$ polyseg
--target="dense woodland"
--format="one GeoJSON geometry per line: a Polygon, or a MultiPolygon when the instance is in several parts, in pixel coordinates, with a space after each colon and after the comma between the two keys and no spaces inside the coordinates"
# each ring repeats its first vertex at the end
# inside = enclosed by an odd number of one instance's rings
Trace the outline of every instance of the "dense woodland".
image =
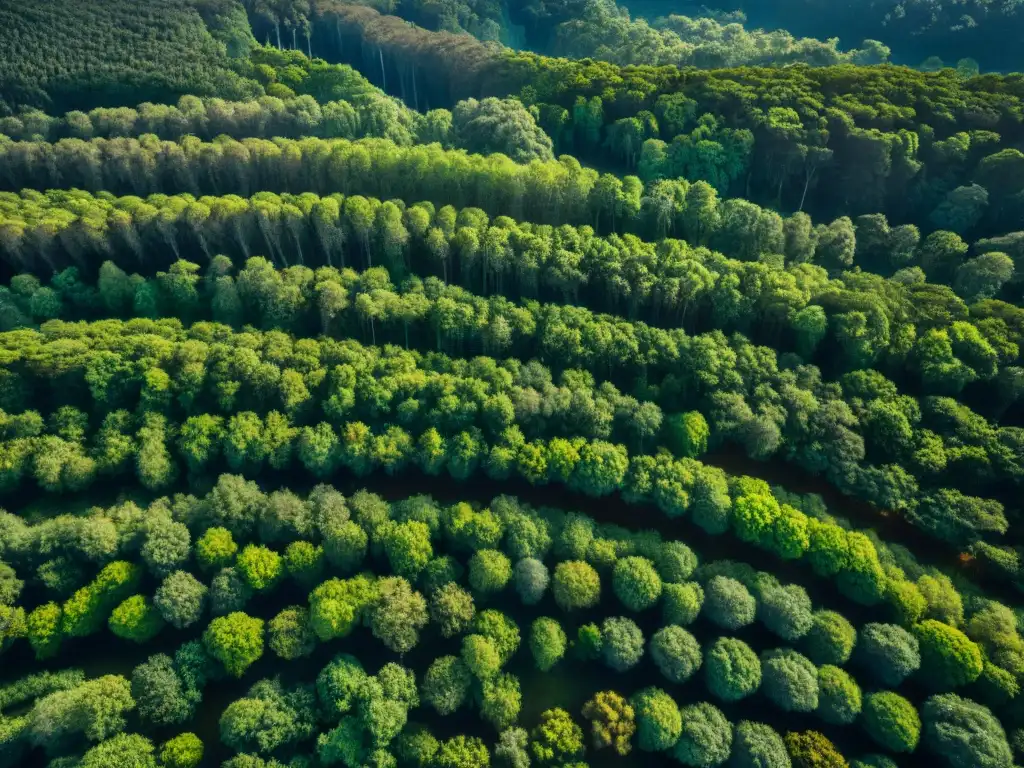
{"type": "Polygon", "coordinates": [[[1024,81],[994,50],[1020,27],[1016,2],[851,3],[857,21],[811,0],[776,3],[777,24],[738,3],[617,6],[612,0],[106,0],[81,4],[49,0],[0,8],[0,714],[0,768],[570,768],[680,765],[695,768],[1011,768],[1024,759],[1024,520],[1024,81]]]}

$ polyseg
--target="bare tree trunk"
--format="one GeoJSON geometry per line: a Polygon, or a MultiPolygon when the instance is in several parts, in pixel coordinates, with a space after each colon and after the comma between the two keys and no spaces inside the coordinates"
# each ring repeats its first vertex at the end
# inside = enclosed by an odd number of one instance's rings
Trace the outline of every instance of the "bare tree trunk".
{"type": "Polygon", "coordinates": [[[279,22],[275,20],[274,24],[275,28],[278,49],[281,50],[282,48],[280,33],[280,27],[279,22]]]}
{"type": "Polygon", "coordinates": [[[382,84],[381,89],[386,92],[386,76],[382,48],[378,46],[379,57],[381,69],[382,77],[382,84]]]}
{"type": "Polygon", "coordinates": [[[813,174],[809,173],[805,175],[805,183],[799,206],[798,211],[802,212],[804,205],[810,182],[811,182],[813,174]]]}

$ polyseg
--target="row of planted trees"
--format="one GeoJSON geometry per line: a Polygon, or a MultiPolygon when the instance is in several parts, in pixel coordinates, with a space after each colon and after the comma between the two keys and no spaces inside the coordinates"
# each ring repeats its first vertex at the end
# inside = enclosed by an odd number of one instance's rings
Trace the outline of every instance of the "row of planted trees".
{"type": "MultiPolygon", "coordinates": [[[[322,762],[356,767],[377,749],[404,752],[402,736],[429,743],[420,728],[406,728],[409,712],[422,704],[447,717],[472,704],[501,735],[496,758],[514,741],[540,764],[583,756],[583,734],[565,710],[544,713],[530,737],[515,728],[521,705],[520,681],[505,671],[521,643],[518,624],[496,608],[512,585],[524,605],[584,616],[571,645],[560,622],[547,616],[533,619],[527,643],[536,667],[547,674],[567,653],[578,662],[600,660],[615,673],[636,669],[647,654],[670,689],[701,673],[711,694],[731,714],[753,712],[740,703],[758,691],[788,715],[786,723],[814,711],[829,732],[859,720],[879,746],[894,753],[915,750],[922,723],[912,702],[885,688],[865,694],[844,667],[850,659],[884,687],[897,687],[924,662],[932,691],[966,685],[982,674],[983,651],[959,631],[931,618],[914,625],[913,635],[895,625],[866,624],[858,631],[838,613],[813,609],[805,592],[736,562],[704,564],[683,543],[596,524],[586,516],[533,510],[505,496],[481,510],[462,503],[442,508],[425,496],[390,504],[362,491],[346,499],[328,486],[317,486],[306,500],[282,490],[266,495],[241,477],[223,476],[207,496],[157,500],[146,511],[130,503],[92,514],[118,530],[105,555],[93,550],[91,564],[120,556],[80,589],[85,562],[73,542],[24,527],[6,552],[19,569],[37,559],[35,542],[47,541],[51,560],[40,564],[37,577],[47,592],[71,595],[64,603],[41,603],[25,620],[29,640],[39,656],[54,655],[63,639],[95,634],[106,620],[114,634],[139,644],[151,641],[165,626],[200,627],[207,609],[215,614],[199,642],[188,642],[173,656],[155,655],[132,672],[130,689],[124,678],[29,677],[5,699],[39,698],[25,716],[14,719],[10,747],[43,746],[52,754],[123,731],[126,712],[136,707],[144,728],[180,728],[196,716],[206,684],[226,674],[240,677],[269,649],[282,660],[295,661],[365,625],[386,648],[404,657],[428,638],[432,658],[418,686],[413,671],[389,662],[372,678],[352,655],[335,657],[308,688],[264,680],[227,707],[220,720],[221,740],[235,752],[281,756],[325,728],[316,748],[322,762]],[[286,578],[309,593],[309,607],[289,606],[267,621],[242,612],[248,603],[257,608],[286,578]],[[810,658],[788,647],[756,654],[739,636],[756,618],[773,634],[806,650],[810,658]],[[594,619],[607,581],[620,607],[639,616],[594,619]],[[665,623],[646,642],[638,621],[657,607],[665,623]],[[106,697],[104,720],[97,722],[96,696],[106,697]],[[151,577],[162,581],[151,600],[144,585],[151,577]],[[437,656],[438,647],[455,644],[457,654],[437,656]],[[193,574],[214,575],[209,587],[193,574]]],[[[795,761],[841,757],[821,733],[790,734],[784,743],[770,726],[745,722],[733,727],[719,708],[705,702],[680,708],[664,690],[646,686],[627,701],[613,692],[598,693],[582,710],[592,724],[594,745],[628,753],[634,733],[641,751],[671,751],[684,765],[717,765],[733,754],[738,764],[788,765],[787,748],[795,761]]],[[[980,758],[987,765],[1009,765],[1009,748],[998,721],[983,707],[956,695],[929,698],[923,708],[926,745],[958,767],[980,758]],[[967,721],[975,722],[973,734],[949,735],[967,721]]],[[[139,737],[115,736],[86,753],[85,764],[116,764],[139,737]]],[[[483,765],[489,757],[483,742],[471,737],[473,759],[437,765],[483,765]]],[[[971,619],[970,629],[984,626],[984,611],[971,619]]]]}
{"type": "MultiPolygon", "coordinates": [[[[249,322],[307,333],[318,325],[329,333],[362,335],[369,342],[391,341],[437,352],[515,354],[521,361],[533,359],[591,390],[605,379],[623,388],[606,385],[603,404],[592,397],[544,390],[553,375],[510,360],[510,371],[525,371],[514,389],[511,382],[470,385],[478,391],[472,397],[462,388],[463,414],[446,418],[491,429],[490,437],[522,420],[520,433],[529,438],[545,434],[546,426],[601,440],[615,436],[639,450],[667,445],[686,452],[673,420],[663,414],[699,410],[710,427],[711,446],[730,441],[759,459],[779,454],[814,472],[823,473],[843,489],[885,507],[904,510],[910,521],[951,544],[985,539],[1007,531],[1003,508],[994,501],[969,496],[980,489],[993,494],[993,481],[1014,488],[1020,477],[1015,446],[1019,429],[995,426],[950,398],[901,396],[895,385],[873,370],[845,373],[834,385],[821,382],[818,371],[777,356],[773,350],[716,332],[691,336],[582,310],[527,302],[518,306],[501,297],[483,299],[433,279],[415,280],[396,291],[382,268],[361,273],[322,268],[315,273],[304,266],[275,271],[264,259],[254,259],[234,279],[225,260],[217,260],[205,281],[195,267],[182,261],[152,279],[131,278],[112,265],[105,266],[96,288],[78,280],[74,269],[65,272],[49,288],[26,276],[9,295],[30,312],[60,315],[65,302],[73,311],[108,305],[119,313],[166,314],[190,321],[208,316],[237,327],[249,322]],[[487,414],[487,398],[508,390],[502,418],[487,414]],[[941,473],[955,465],[956,477],[941,473]]],[[[325,338],[300,340],[274,332],[258,336],[204,323],[183,330],[177,321],[54,323],[41,335],[12,332],[5,336],[11,354],[4,407],[11,412],[66,404],[102,412],[119,406],[185,416],[196,411],[276,408],[304,422],[353,416],[414,427],[436,424],[434,415],[425,421],[434,400],[458,414],[444,390],[423,391],[427,399],[403,384],[405,394],[361,383],[372,406],[360,405],[354,412],[354,384],[348,384],[335,367],[358,348],[325,338]],[[154,358],[125,346],[147,327],[171,340],[172,348],[154,358]],[[65,348],[70,335],[84,344],[70,354],[65,348]],[[189,338],[187,354],[172,349],[189,338]]],[[[427,366],[448,374],[453,364],[435,353],[427,357],[427,366]]]]}

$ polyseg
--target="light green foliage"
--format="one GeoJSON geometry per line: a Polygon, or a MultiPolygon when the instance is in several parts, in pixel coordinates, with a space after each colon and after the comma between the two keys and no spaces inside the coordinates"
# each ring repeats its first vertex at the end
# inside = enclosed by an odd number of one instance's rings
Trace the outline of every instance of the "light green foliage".
{"type": "Polygon", "coordinates": [[[567,611],[579,610],[592,607],[599,602],[601,590],[600,577],[595,569],[586,562],[576,561],[560,562],[555,569],[552,585],[553,594],[556,602],[561,609],[567,611]]]}
{"type": "Polygon", "coordinates": [[[247,545],[238,556],[236,566],[239,572],[251,588],[259,592],[266,591],[274,587],[284,575],[281,556],[277,552],[261,545],[247,545]]]}
{"type": "Polygon", "coordinates": [[[138,734],[123,734],[118,734],[87,751],[78,764],[82,768],[156,768],[157,764],[154,754],[154,746],[150,740],[138,734]]]}
{"type": "Polygon", "coordinates": [[[212,527],[207,529],[197,541],[195,547],[196,558],[202,568],[211,571],[230,566],[233,562],[238,550],[237,546],[230,531],[222,527],[212,527]]]}
{"type": "Polygon", "coordinates": [[[430,539],[431,535],[429,527],[423,522],[411,520],[390,527],[385,534],[383,544],[392,571],[398,575],[414,581],[433,556],[433,551],[430,539]]]}
{"type": "Polygon", "coordinates": [[[862,710],[862,692],[856,681],[844,670],[832,665],[824,665],[818,668],[818,715],[827,722],[838,725],[851,725],[862,710]]]}
{"type": "Polygon", "coordinates": [[[928,619],[914,626],[914,634],[920,644],[921,659],[922,667],[928,671],[928,684],[935,688],[942,689],[958,687],[972,682],[980,676],[982,671],[982,657],[980,648],[961,631],[932,619],[928,619]]]}
{"type": "Polygon", "coordinates": [[[621,603],[628,609],[634,611],[641,611],[656,604],[662,593],[662,582],[652,562],[644,557],[626,557],[616,562],[613,572],[613,590],[621,603]]]}
{"type": "Polygon", "coordinates": [[[447,638],[456,636],[468,628],[475,615],[475,608],[472,595],[453,582],[449,582],[434,591],[429,600],[429,612],[432,623],[437,626],[443,636],[447,638]]]}
{"type": "Polygon", "coordinates": [[[665,433],[668,446],[676,455],[691,458],[697,458],[707,451],[710,429],[703,415],[695,410],[684,413],[674,414],[665,420],[663,429],[665,433]]]}
{"type": "Polygon", "coordinates": [[[199,737],[192,733],[186,731],[164,742],[158,752],[160,763],[167,768],[195,768],[201,763],[204,752],[204,746],[199,737]]]}
{"type": "Polygon", "coordinates": [[[368,621],[374,636],[392,650],[398,653],[404,653],[412,649],[419,641],[419,632],[428,622],[428,617],[426,601],[420,593],[413,590],[407,581],[400,577],[387,577],[378,580],[375,586],[375,599],[369,608],[368,621]]]}
{"type": "Polygon", "coordinates": [[[480,716],[499,731],[514,725],[520,714],[522,703],[522,694],[518,678],[509,674],[498,674],[481,682],[480,691],[480,716]]]}
{"type": "Polygon", "coordinates": [[[490,756],[485,744],[478,738],[460,735],[442,742],[435,758],[436,768],[488,768],[490,764],[490,756]]]}
{"type": "Polygon", "coordinates": [[[237,752],[268,754],[287,746],[311,737],[315,731],[315,695],[311,686],[284,687],[277,678],[259,681],[252,686],[244,697],[232,701],[220,716],[219,727],[221,740],[237,752]]]}
{"type": "Polygon", "coordinates": [[[868,734],[880,745],[893,752],[912,752],[916,747],[920,736],[921,726],[921,719],[913,705],[900,695],[889,691],[869,694],[864,697],[862,720],[863,725],[868,734]]]}
{"type": "Polygon", "coordinates": [[[235,612],[226,616],[213,619],[203,635],[203,643],[211,656],[221,662],[228,673],[236,677],[241,677],[249,666],[262,656],[264,647],[264,622],[241,612],[235,612]]]}
{"type": "Polygon", "coordinates": [[[312,588],[321,581],[325,566],[325,554],[322,546],[313,544],[307,541],[295,541],[288,545],[283,556],[284,570],[303,588],[312,588]]]}
{"type": "Polygon", "coordinates": [[[120,676],[107,675],[87,681],[73,688],[52,693],[37,700],[28,715],[27,738],[32,745],[42,747],[51,753],[58,753],[69,746],[68,741],[81,734],[90,742],[100,742],[124,729],[127,715],[135,706],[128,681],[120,676]]]}
{"type": "Polygon", "coordinates": [[[480,612],[474,617],[471,627],[473,632],[487,637],[493,641],[500,655],[502,665],[507,664],[520,645],[521,637],[518,626],[504,614],[491,608],[480,612]]]}
{"type": "Polygon", "coordinates": [[[321,641],[326,642],[335,638],[346,637],[363,618],[376,596],[377,585],[363,574],[349,579],[331,579],[318,586],[310,595],[310,619],[313,630],[321,641]]]}
{"type": "Polygon", "coordinates": [[[686,626],[694,622],[701,611],[704,601],[704,591],[700,584],[693,582],[687,582],[680,584],[669,583],[665,585],[662,603],[662,619],[667,623],[686,626]]]}
{"type": "Polygon", "coordinates": [[[141,595],[130,597],[114,609],[110,616],[110,631],[119,637],[138,643],[145,643],[157,636],[164,625],[164,621],[159,612],[151,602],[141,595]]]}
{"type": "Polygon", "coordinates": [[[629,699],[635,712],[637,724],[637,744],[641,750],[652,752],[664,751],[673,748],[681,733],[682,725],[680,711],[674,700],[661,689],[652,687],[640,690],[629,699]]]}
{"type": "Polygon", "coordinates": [[[542,711],[540,721],[531,733],[530,747],[534,758],[542,765],[564,765],[582,757],[585,750],[582,730],[565,710],[558,708],[542,711]]]}
{"type": "Polygon", "coordinates": [[[839,613],[821,610],[814,613],[811,627],[803,639],[803,646],[809,658],[817,664],[843,665],[849,660],[857,641],[857,632],[847,619],[839,613]]]}
{"type": "Polygon", "coordinates": [[[567,646],[567,637],[560,624],[554,618],[542,617],[537,619],[532,623],[529,644],[537,668],[542,672],[547,672],[564,656],[567,646]]]}
{"type": "Polygon", "coordinates": [[[635,712],[631,704],[615,691],[600,691],[584,704],[581,714],[591,722],[592,741],[596,749],[612,747],[618,755],[627,755],[632,749],[631,740],[636,731],[635,712]]]}
{"type": "Polygon", "coordinates": [[[476,551],[468,562],[468,577],[470,585],[476,593],[482,596],[492,595],[504,589],[512,578],[512,568],[511,563],[507,556],[498,550],[488,549],[484,549],[476,551]]]}
{"type": "Polygon", "coordinates": [[[491,639],[482,635],[471,634],[464,637],[462,643],[461,658],[467,669],[480,680],[486,680],[497,674],[501,667],[502,661],[497,648],[491,639]]]}
{"type": "Polygon", "coordinates": [[[58,652],[63,638],[62,629],[62,611],[60,606],[55,603],[51,602],[37,607],[26,617],[26,631],[28,640],[38,660],[54,657],[58,652]]]}

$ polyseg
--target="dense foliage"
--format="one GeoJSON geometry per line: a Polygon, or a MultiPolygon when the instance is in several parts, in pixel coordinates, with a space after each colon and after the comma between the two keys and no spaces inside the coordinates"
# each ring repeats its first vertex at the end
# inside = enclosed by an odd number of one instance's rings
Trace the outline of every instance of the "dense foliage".
{"type": "MultiPolygon", "coordinates": [[[[578,768],[623,762],[703,768],[890,768],[907,760],[957,768],[1010,768],[1023,754],[1020,491],[1024,476],[1024,262],[1020,76],[977,74],[977,65],[892,67],[886,34],[845,52],[832,34],[756,30],[735,13],[643,19],[608,0],[189,0],[70,4],[52,0],[0,10],[0,411],[0,613],[0,768],[41,764],[54,768],[578,768]]],[[[948,23],[942,2],[930,24],[913,22],[923,38],[948,23]]],[[[914,48],[896,35],[892,55],[903,62],[914,48]]]]}

